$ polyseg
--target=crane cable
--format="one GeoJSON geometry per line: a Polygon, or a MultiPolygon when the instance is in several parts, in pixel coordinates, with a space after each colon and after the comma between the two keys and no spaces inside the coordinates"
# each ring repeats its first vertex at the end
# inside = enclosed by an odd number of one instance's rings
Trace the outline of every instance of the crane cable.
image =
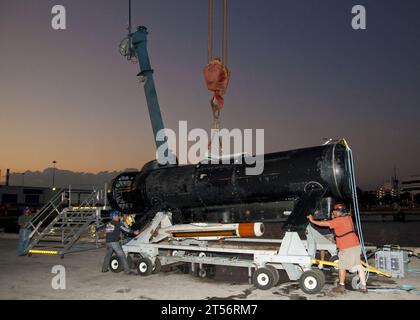
{"type": "Polygon", "coordinates": [[[228,11],[227,0],[223,0],[223,39],[222,52],[223,50],[222,61],[225,66],[229,65],[228,64],[227,62],[228,54],[227,50],[228,40],[228,33],[227,29],[228,19],[228,11]]]}
{"type": "MultiPolygon", "coordinates": [[[[227,67],[228,53],[228,49],[227,51],[228,45],[228,9],[227,0],[223,0],[223,15],[222,38],[222,59],[216,58],[221,61],[224,66],[227,67]]],[[[214,29],[214,0],[208,0],[208,64],[212,61],[214,57],[213,53],[214,29]]]]}
{"type": "Polygon", "coordinates": [[[213,58],[213,17],[214,5],[214,1],[212,0],[208,0],[208,62],[210,62],[213,58]]]}
{"type": "Polygon", "coordinates": [[[347,153],[348,157],[347,158],[347,165],[349,169],[349,181],[352,194],[353,207],[356,223],[356,228],[358,233],[361,246],[361,251],[366,263],[365,273],[366,283],[369,278],[369,273],[370,275],[368,261],[362,227],[361,222],[360,211],[358,202],[357,187],[355,176],[354,164],[353,155],[352,151],[345,139],[343,139],[342,142],[346,148],[347,153]]]}
{"type": "Polygon", "coordinates": [[[224,103],[223,95],[225,94],[229,83],[230,72],[227,66],[227,60],[228,56],[227,49],[228,39],[227,35],[228,31],[227,25],[228,21],[228,11],[227,0],[223,0],[223,5],[222,50],[222,59],[214,57],[213,51],[214,25],[214,0],[208,0],[208,63],[204,69],[204,75],[207,85],[208,90],[213,91],[213,96],[210,102],[213,115],[212,136],[209,145],[209,149],[211,149],[212,142],[217,135],[219,139],[219,155],[222,151],[222,146],[221,139],[219,135],[220,125],[220,113],[223,107],[224,103]]]}

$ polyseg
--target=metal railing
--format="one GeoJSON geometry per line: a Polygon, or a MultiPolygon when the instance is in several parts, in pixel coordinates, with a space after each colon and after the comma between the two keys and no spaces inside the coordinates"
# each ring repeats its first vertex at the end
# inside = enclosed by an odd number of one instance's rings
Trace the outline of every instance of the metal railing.
{"type": "MultiPolygon", "coordinates": [[[[75,244],[92,223],[98,224],[102,217],[100,213],[102,209],[106,207],[106,190],[93,190],[72,189],[71,186],[67,189],[60,189],[51,199],[30,221],[28,225],[34,229],[30,236],[30,242],[28,248],[28,253],[33,249],[49,247],[60,248],[60,254],[64,254],[75,249],[75,244]]],[[[95,241],[97,247],[98,245],[98,237],[95,233],[95,241]]]]}
{"type": "Polygon", "coordinates": [[[46,224],[46,223],[53,214],[54,212],[58,215],[61,212],[60,205],[62,202],[62,196],[65,191],[61,188],[51,199],[48,203],[43,206],[31,219],[27,225],[33,230],[30,235],[30,238],[32,238],[36,232],[39,234],[39,229],[46,224]]]}

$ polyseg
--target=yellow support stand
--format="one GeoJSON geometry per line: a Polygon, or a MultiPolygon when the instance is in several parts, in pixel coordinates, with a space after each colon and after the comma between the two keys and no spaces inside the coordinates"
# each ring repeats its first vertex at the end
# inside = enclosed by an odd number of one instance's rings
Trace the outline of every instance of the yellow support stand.
{"type": "MultiPolygon", "coordinates": [[[[379,271],[379,270],[373,267],[368,265],[366,262],[363,261],[361,262],[363,266],[368,272],[373,273],[387,277],[391,277],[392,276],[388,273],[379,271]]],[[[338,267],[338,263],[327,261],[315,259],[313,259],[312,262],[312,264],[316,265],[320,265],[331,266],[336,268],[338,267]]]]}

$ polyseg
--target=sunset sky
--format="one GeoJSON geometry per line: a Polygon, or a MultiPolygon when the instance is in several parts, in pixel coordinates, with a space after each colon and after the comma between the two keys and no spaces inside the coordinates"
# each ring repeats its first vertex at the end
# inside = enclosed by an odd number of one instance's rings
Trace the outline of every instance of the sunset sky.
{"type": "MultiPolygon", "coordinates": [[[[320,145],[323,137],[346,138],[353,148],[359,184],[365,188],[373,188],[391,175],[395,164],[401,177],[420,173],[420,1],[362,0],[229,0],[229,64],[232,76],[222,115],[222,127],[265,129],[265,152],[272,152],[320,145]],[[354,31],[351,27],[351,7],[357,4],[365,5],[367,10],[367,31],[354,31]]],[[[72,0],[0,0],[0,169],[4,175],[7,167],[14,172],[49,168],[55,159],[59,168],[76,171],[93,172],[139,168],[154,157],[154,143],[143,90],[136,78],[138,66],[126,61],[118,52],[118,44],[126,35],[128,1],[72,0]],[[57,3],[67,8],[67,31],[54,31],[51,27],[51,8],[57,3]]],[[[149,30],[149,50],[163,116],[167,127],[177,130],[179,120],[187,120],[191,128],[210,128],[212,119],[209,105],[210,93],[206,89],[202,74],[207,58],[207,0],[133,0],[133,25],[146,25],[149,30]]]]}

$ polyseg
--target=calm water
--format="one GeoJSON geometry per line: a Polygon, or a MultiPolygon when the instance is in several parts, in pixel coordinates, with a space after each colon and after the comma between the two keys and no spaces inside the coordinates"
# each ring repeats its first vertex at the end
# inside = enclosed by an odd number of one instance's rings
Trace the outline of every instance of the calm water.
{"type": "Polygon", "coordinates": [[[366,244],[378,245],[378,246],[386,244],[397,244],[401,246],[409,246],[420,247],[420,221],[409,221],[405,222],[362,222],[362,227],[366,244]]]}

